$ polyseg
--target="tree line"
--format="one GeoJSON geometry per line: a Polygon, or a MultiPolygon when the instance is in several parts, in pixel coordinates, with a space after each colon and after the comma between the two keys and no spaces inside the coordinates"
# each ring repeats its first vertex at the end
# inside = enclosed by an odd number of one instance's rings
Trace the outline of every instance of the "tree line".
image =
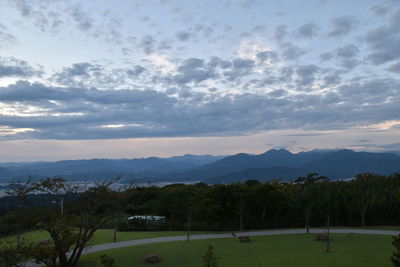
{"type": "Polygon", "coordinates": [[[99,228],[118,228],[122,230],[146,230],[146,225],[141,229],[136,225],[130,225],[127,220],[128,215],[152,215],[165,216],[167,220],[162,229],[175,230],[184,230],[231,231],[279,227],[305,227],[306,232],[311,227],[323,227],[337,225],[359,226],[370,225],[398,225],[400,221],[400,174],[385,176],[369,173],[357,175],[355,179],[344,181],[331,181],[326,177],[313,174],[301,177],[290,183],[277,180],[265,183],[254,180],[238,183],[209,185],[202,183],[188,185],[182,184],[173,184],[162,187],[150,186],[146,187],[130,186],[122,190],[112,190],[113,181],[101,183],[94,187],[83,190],[77,186],[70,185],[63,179],[58,177],[45,179],[37,182],[30,181],[11,185],[10,195],[19,200],[18,209],[12,211],[0,218],[0,234],[7,235],[38,229],[47,231],[51,239],[44,243],[27,243],[22,240],[17,240],[17,244],[0,244],[0,261],[9,261],[3,265],[8,266],[32,258],[48,266],[76,266],[84,248],[99,228]]]}
{"type": "Polygon", "coordinates": [[[331,181],[326,177],[310,174],[306,177],[300,177],[293,182],[287,183],[277,180],[266,183],[251,180],[241,183],[208,185],[203,183],[198,183],[193,185],[175,184],[160,188],[155,186],[134,188],[127,192],[127,204],[126,213],[133,214],[159,215],[168,217],[166,228],[172,230],[185,230],[189,222],[193,230],[209,230],[213,231],[253,229],[279,227],[318,227],[326,225],[327,216],[329,216],[330,224],[335,225],[362,226],[367,225],[394,225],[400,223],[400,174],[385,176],[373,174],[358,174],[355,179],[347,181],[331,181]]]}

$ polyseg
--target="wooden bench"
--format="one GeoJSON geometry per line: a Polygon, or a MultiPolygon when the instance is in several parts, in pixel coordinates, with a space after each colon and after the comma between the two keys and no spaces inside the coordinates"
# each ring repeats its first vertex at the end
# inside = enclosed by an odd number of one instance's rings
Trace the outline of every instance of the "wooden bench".
{"type": "Polygon", "coordinates": [[[160,255],[158,254],[150,254],[152,255],[148,255],[144,257],[144,262],[147,263],[152,263],[150,264],[156,263],[160,261],[161,261],[160,255]]]}
{"type": "Polygon", "coordinates": [[[327,235],[320,234],[316,236],[316,241],[328,241],[328,235],[327,235]]]}
{"type": "Polygon", "coordinates": [[[249,242],[250,240],[249,236],[239,236],[239,241],[242,242],[249,242]]]}

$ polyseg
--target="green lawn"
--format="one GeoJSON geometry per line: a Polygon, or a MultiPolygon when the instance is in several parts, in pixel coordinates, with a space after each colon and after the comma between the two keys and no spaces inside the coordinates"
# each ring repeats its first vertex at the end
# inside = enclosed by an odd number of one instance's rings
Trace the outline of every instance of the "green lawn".
{"type": "MultiPolygon", "coordinates": [[[[182,231],[140,231],[136,232],[117,232],[117,241],[123,241],[139,239],[148,238],[169,236],[186,235],[186,232],[182,231]]],[[[113,242],[113,230],[109,229],[101,229],[96,232],[94,239],[90,241],[90,245],[95,245],[100,244],[109,243],[113,242]]],[[[48,233],[44,231],[32,231],[22,235],[26,241],[31,242],[37,242],[41,240],[49,239],[48,233]]],[[[345,226],[341,227],[332,227],[338,229],[343,228],[352,229],[370,229],[389,230],[400,231],[400,226],[377,226],[355,227],[348,227],[345,226]]],[[[190,233],[193,235],[197,234],[220,233],[224,232],[212,232],[198,231],[194,231],[190,233]]],[[[16,240],[16,236],[10,236],[5,239],[12,240],[16,240]]],[[[245,232],[250,231],[263,231],[261,230],[245,230],[245,232]]],[[[278,229],[265,229],[266,231],[271,230],[280,230],[278,229]]],[[[281,229],[287,229],[286,227],[281,229]]]]}
{"type": "Polygon", "coordinates": [[[143,257],[148,254],[159,253],[163,261],[156,266],[175,267],[180,266],[191,267],[201,266],[201,257],[205,252],[207,246],[212,244],[216,255],[220,258],[218,267],[247,266],[279,266],[286,267],[291,266],[295,267],[348,266],[354,267],[383,266],[392,266],[389,260],[393,250],[390,236],[347,234],[333,234],[332,253],[325,253],[325,243],[314,241],[314,235],[300,234],[302,235],[286,235],[251,237],[251,243],[241,243],[234,239],[220,239],[192,241],[188,243],[180,241],[128,247],[89,254],[82,257],[80,267],[99,266],[99,256],[105,254],[116,259],[116,267],[147,266],[143,261],[143,257]]]}
{"type": "MultiPolygon", "coordinates": [[[[186,232],[182,231],[138,231],[134,232],[117,232],[117,241],[123,241],[139,239],[159,237],[172,236],[186,235],[186,232]]],[[[94,238],[90,241],[89,245],[95,245],[113,242],[113,230],[109,229],[99,229],[95,234],[94,238]]],[[[22,234],[21,237],[28,242],[37,242],[41,240],[49,239],[49,234],[44,231],[33,231],[26,233],[22,234]]],[[[190,233],[193,235],[198,234],[217,233],[215,232],[204,232],[194,231],[190,233]]],[[[17,236],[9,236],[2,240],[16,240],[17,236]]]]}

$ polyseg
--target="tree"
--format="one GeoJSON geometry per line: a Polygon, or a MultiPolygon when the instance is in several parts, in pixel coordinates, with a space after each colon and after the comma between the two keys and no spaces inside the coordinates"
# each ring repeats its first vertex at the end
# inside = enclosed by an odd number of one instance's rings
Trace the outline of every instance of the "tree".
{"type": "Polygon", "coordinates": [[[213,246],[209,245],[207,248],[206,253],[202,256],[203,264],[204,267],[217,267],[218,259],[219,261],[218,257],[215,256],[213,250],[213,246]]]}
{"type": "Polygon", "coordinates": [[[365,226],[365,222],[366,214],[369,208],[383,197],[383,195],[379,193],[380,187],[382,187],[382,180],[380,176],[372,174],[364,173],[366,174],[360,174],[356,176],[356,180],[353,183],[353,195],[355,203],[358,207],[361,218],[361,226],[365,226]]]}
{"type": "Polygon", "coordinates": [[[300,196],[299,198],[302,203],[304,210],[304,214],[305,224],[307,235],[309,232],[310,224],[310,220],[313,206],[314,204],[317,200],[314,193],[315,193],[313,185],[315,185],[317,182],[326,181],[329,179],[325,176],[320,176],[319,177],[317,173],[311,173],[304,177],[300,177],[295,180],[295,184],[300,185],[300,196]]]}
{"type": "Polygon", "coordinates": [[[58,266],[63,267],[76,267],[85,247],[96,231],[120,214],[123,200],[121,193],[111,190],[111,185],[116,181],[105,182],[88,189],[80,187],[68,185],[64,179],[56,177],[54,178],[49,178],[36,182],[31,181],[21,184],[17,183],[12,185],[10,194],[17,196],[30,209],[30,213],[29,219],[34,222],[35,227],[49,232],[50,240],[46,245],[41,244],[32,246],[29,252],[32,257],[38,262],[50,267],[58,266]],[[64,209],[59,207],[57,203],[50,202],[48,206],[37,206],[32,204],[29,196],[34,193],[37,194],[48,194],[56,200],[66,194],[76,194],[76,200],[68,204],[64,209]]]}
{"type": "Polygon", "coordinates": [[[393,236],[393,241],[392,243],[396,250],[391,257],[391,260],[394,266],[396,267],[400,267],[400,234],[397,236],[393,236]]]}

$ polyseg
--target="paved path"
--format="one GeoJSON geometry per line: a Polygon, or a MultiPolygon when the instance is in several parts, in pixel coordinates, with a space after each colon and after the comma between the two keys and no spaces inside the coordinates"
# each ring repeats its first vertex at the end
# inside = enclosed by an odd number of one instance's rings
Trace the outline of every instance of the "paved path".
{"type": "MultiPolygon", "coordinates": [[[[83,254],[85,254],[123,247],[155,243],[177,241],[181,241],[186,240],[186,236],[168,236],[166,237],[150,238],[126,241],[96,245],[88,247],[84,250],[83,254]]],[[[261,236],[276,235],[299,234],[305,234],[305,229],[287,229],[285,230],[274,230],[260,231],[244,232],[236,233],[236,236],[246,235],[249,236],[261,236]]],[[[330,233],[334,234],[343,233],[366,234],[387,235],[391,235],[391,236],[400,234],[400,231],[377,230],[355,229],[330,229],[330,233]]],[[[223,234],[208,234],[194,235],[190,236],[190,240],[216,239],[225,238],[233,238],[232,233],[225,233],[223,234]]],[[[314,234],[321,233],[326,233],[326,229],[310,229],[310,233],[314,234]]],[[[32,262],[28,262],[26,267],[37,267],[41,265],[39,265],[32,262]]]]}

